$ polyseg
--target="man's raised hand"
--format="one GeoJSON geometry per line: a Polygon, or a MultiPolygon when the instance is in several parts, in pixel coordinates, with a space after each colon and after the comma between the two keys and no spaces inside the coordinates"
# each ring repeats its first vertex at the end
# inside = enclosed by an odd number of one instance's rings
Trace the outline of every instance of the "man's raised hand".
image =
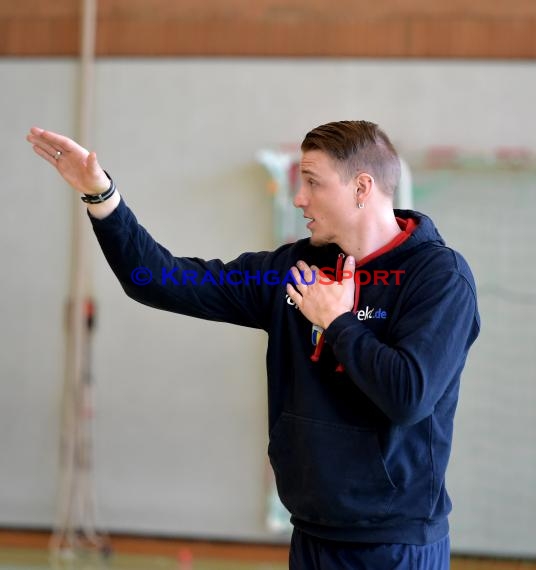
{"type": "Polygon", "coordinates": [[[110,182],[97,160],[96,154],[87,150],[69,138],[34,126],[26,138],[32,144],[34,152],[55,167],[68,184],[81,193],[90,194],[96,194],[101,193],[108,189],[110,182]]]}

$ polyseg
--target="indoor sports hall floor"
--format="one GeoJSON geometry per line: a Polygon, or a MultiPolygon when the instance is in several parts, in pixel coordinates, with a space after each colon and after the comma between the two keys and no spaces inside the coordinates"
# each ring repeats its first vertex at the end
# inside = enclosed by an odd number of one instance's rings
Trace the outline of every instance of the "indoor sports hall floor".
{"type": "MultiPolygon", "coordinates": [[[[114,537],[112,541],[114,554],[107,560],[92,555],[74,560],[64,559],[60,561],[52,561],[47,550],[48,534],[43,532],[15,532],[0,529],[0,570],[190,570],[287,570],[287,548],[283,546],[276,546],[199,542],[188,542],[169,539],[159,539],[120,537],[114,537]],[[192,562],[181,562],[180,553],[186,553],[192,557],[192,562]]],[[[458,557],[452,559],[451,570],[536,570],[536,562],[458,557]]]]}

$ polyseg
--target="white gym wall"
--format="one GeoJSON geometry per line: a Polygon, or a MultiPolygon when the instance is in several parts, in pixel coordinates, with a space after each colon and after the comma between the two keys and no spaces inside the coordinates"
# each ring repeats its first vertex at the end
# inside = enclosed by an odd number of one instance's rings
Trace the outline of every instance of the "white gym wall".
{"type": "MultiPolygon", "coordinates": [[[[536,150],[536,130],[531,128],[536,89],[536,65],[525,63],[467,63],[428,61],[304,60],[105,59],[97,61],[94,147],[142,224],[174,254],[229,259],[243,251],[272,248],[272,210],[265,171],[254,161],[257,149],[299,141],[310,128],[331,120],[362,118],[378,122],[401,148],[421,149],[434,144],[449,144],[483,150],[501,146],[525,146],[536,150]]],[[[94,373],[96,384],[96,481],[100,522],[111,531],[258,540],[272,540],[264,525],[267,424],[263,333],[220,324],[208,323],[149,309],[127,298],[95,246],[93,268],[97,314],[94,373]]],[[[0,526],[47,527],[54,521],[57,483],[60,398],[63,381],[63,309],[67,291],[70,225],[68,189],[52,169],[33,154],[23,137],[33,124],[74,135],[77,88],[77,64],[70,59],[1,59],[0,64],[1,102],[0,167],[3,182],[1,238],[3,257],[0,304],[1,326],[0,359],[0,526]]],[[[512,499],[523,514],[536,511],[536,488],[519,489],[516,496],[500,492],[510,472],[509,486],[516,487],[516,472],[536,480],[536,453],[530,438],[510,456],[510,465],[491,464],[481,475],[486,479],[468,486],[465,473],[479,471],[478,456],[463,445],[467,435],[489,411],[479,405],[483,382],[470,381],[480,368],[469,365],[463,383],[449,487],[454,500],[453,550],[536,555],[534,532],[526,517],[490,517],[474,506],[490,501],[509,512],[512,499]]],[[[489,446],[507,444],[518,432],[505,436],[510,426],[490,424],[482,442],[489,446]]],[[[483,333],[469,358],[486,356],[486,315],[482,314],[483,333]]],[[[510,407],[536,397],[535,387],[511,395],[510,407]]],[[[516,429],[534,430],[534,415],[516,429]]]]}

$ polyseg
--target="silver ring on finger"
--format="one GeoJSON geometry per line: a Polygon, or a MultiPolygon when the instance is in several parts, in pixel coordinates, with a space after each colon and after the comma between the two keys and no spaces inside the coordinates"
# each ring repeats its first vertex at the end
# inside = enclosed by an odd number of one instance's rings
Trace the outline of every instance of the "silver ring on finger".
{"type": "Polygon", "coordinates": [[[62,155],[62,152],[59,150],[58,149],[54,155],[54,158],[55,160],[59,160],[62,155]]]}

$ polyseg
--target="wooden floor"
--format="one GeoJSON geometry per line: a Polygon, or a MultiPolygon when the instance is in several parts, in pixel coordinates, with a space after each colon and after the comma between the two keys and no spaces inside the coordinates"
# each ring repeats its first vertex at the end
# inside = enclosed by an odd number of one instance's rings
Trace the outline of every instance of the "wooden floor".
{"type": "MultiPolygon", "coordinates": [[[[202,558],[235,561],[276,563],[285,564],[288,559],[288,546],[279,546],[197,541],[191,541],[163,538],[163,539],[132,536],[113,536],[111,540],[113,551],[119,554],[133,554],[163,556],[175,559],[180,551],[185,549],[190,551],[195,558],[202,558]]],[[[536,570],[536,561],[507,560],[461,557],[453,557],[451,564],[451,570],[536,570]]],[[[0,547],[34,549],[47,549],[50,533],[37,531],[24,531],[0,530],[0,547]]]]}

